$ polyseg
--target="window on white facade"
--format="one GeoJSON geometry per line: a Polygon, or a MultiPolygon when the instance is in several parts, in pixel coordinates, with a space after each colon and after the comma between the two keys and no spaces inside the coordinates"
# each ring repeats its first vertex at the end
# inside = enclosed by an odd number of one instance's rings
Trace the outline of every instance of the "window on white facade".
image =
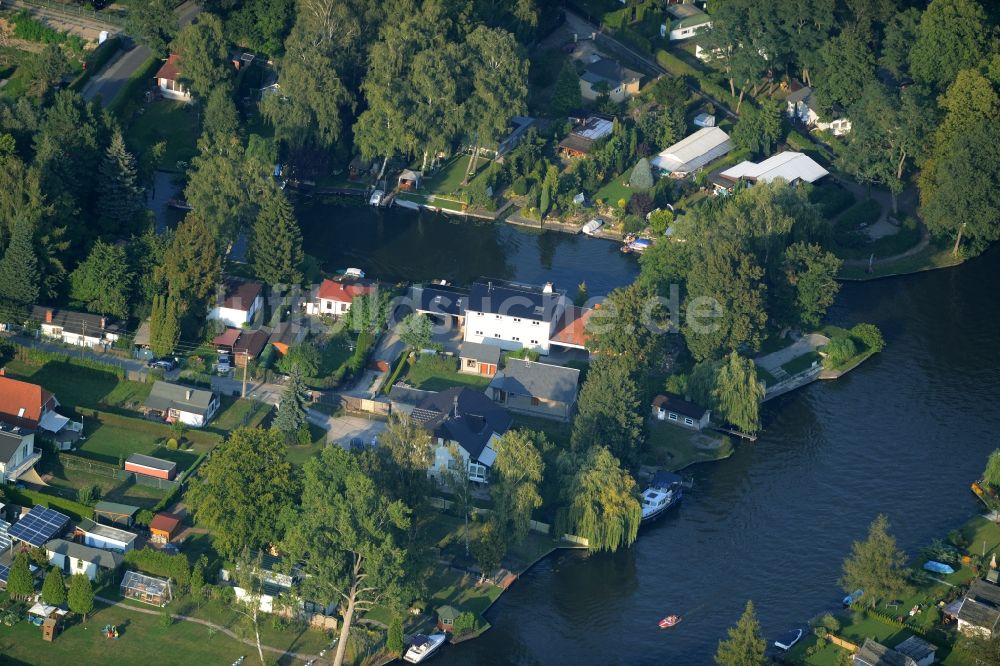
{"type": "Polygon", "coordinates": [[[538,340],[531,340],[530,343],[533,344],[538,344],[538,340]]]}
{"type": "Polygon", "coordinates": [[[535,325],[539,325],[539,321],[536,320],[531,322],[533,323],[531,324],[535,325]]]}
{"type": "Polygon", "coordinates": [[[483,331],[479,330],[478,330],[474,333],[477,335],[483,335],[483,331]]]}
{"type": "Polygon", "coordinates": [[[516,322],[520,322],[522,321],[521,318],[519,318],[515,317],[514,320],[516,322]]]}
{"type": "Polygon", "coordinates": [[[473,368],[477,366],[477,361],[473,359],[467,359],[466,363],[466,367],[471,368],[473,368]]]}
{"type": "Polygon", "coordinates": [[[518,337],[512,337],[513,341],[520,341],[520,338],[518,337]]]}
{"type": "Polygon", "coordinates": [[[499,338],[501,337],[500,333],[495,333],[495,338],[499,338]]]}
{"type": "Polygon", "coordinates": [[[685,424],[690,426],[694,425],[694,421],[690,418],[685,418],[684,421],[685,424]]]}
{"type": "Polygon", "coordinates": [[[668,413],[668,419],[673,421],[677,421],[679,419],[678,418],[677,414],[673,413],[668,413]]]}

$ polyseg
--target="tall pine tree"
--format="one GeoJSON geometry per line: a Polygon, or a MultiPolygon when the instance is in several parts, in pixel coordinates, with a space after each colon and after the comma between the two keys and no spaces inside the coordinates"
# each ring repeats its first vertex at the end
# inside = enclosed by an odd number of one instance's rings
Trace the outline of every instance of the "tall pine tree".
{"type": "Polygon", "coordinates": [[[215,240],[200,217],[190,212],[178,227],[172,245],[166,254],[163,268],[168,287],[168,293],[182,316],[190,312],[200,312],[200,306],[204,305],[221,276],[221,259],[217,250],[215,240]]]}
{"type": "Polygon", "coordinates": [[[277,414],[273,423],[273,427],[284,434],[286,441],[294,441],[302,429],[307,427],[306,402],[306,393],[301,368],[295,363],[291,368],[289,374],[289,379],[283,391],[277,414]]]}
{"type": "Polygon", "coordinates": [[[714,661],[720,666],[762,666],[770,662],[765,657],[766,642],[761,635],[760,625],[755,612],[752,601],[748,601],[744,612],[736,626],[732,627],[728,630],[729,639],[720,642],[714,661]]]}
{"type": "Polygon", "coordinates": [[[255,222],[249,252],[249,258],[251,266],[257,276],[269,284],[296,284],[302,282],[302,273],[301,269],[303,260],[302,235],[292,207],[283,191],[277,190],[265,203],[259,213],[255,222]]]}
{"type": "Polygon", "coordinates": [[[156,295],[153,301],[150,319],[150,347],[153,354],[159,357],[166,356],[172,353],[180,339],[180,327],[179,316],[176,304],[172,298],[156,295]]]}
{"type": "Polygon", "coordinates": [[[138,183],[136,161],[127,149],[120,130],[116,128],[99,169],[100,174],[98,203],[99,221],[102,231],[107,233],[124,234],[135,229],[143,211],[142,189],[138,183]]]}
{"type": "Polygon", "coordinates": [[[41,278],[38,259],[34,245],[32,224],[22,221],[13,228],[11,239],[0,263],[0,298],[16,306],[27,306],[37,301],[39,295],[41,278]]]}

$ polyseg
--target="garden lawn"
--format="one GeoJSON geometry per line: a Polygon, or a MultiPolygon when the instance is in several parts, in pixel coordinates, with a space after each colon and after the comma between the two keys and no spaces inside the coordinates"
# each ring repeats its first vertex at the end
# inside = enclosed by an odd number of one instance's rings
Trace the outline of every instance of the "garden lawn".
{"type": "Polygon", "coordinates": [[[101,499],[147,508],[154,507],[167,491],[139,484],[132,481],[125,481],[104,475],[63,466],[55,455],[45,454],[38,466],[38,474],[49,475],[46,480],[52,491],[68,497],[74,497],[80,488],[100,487],[101,499]]]}
{"type": "Polygon", "coordinates": [[[813,362],[821,358],[819,354],[813,351],[811,351],[803,355],[795,358],[781,366],[784,371],[790,376],[795,375],[808,369],[812,366],[813,362]]]}
{"type": "Polygon", "coordinates": [[[859,265],[845,265],[838,274],[838,278],[861,281],[896,275],[903,275],[941,268],[956,266],[964,261],[963,257],[953,255],[950,245],[941,248],[932,242],[919,252],[912,255],[895,260],[881,263],[876,262],[871,273],[867,273],[867,264],[859,265]]]}
{"type": "Polygon", "coordinates": [[[86,407],[99,409],[106,405],[125,407],[143,402],[148,396],[151,389],[151,384],[121,380],[114,373],[86,367],[63,361],[49,361],[41,365],[31,365],[21,361],[15,360],[8,363],[6,367],[9,376],[40,385],[47,390],[55,394],[61,405],[67,408],[86,407]]]}
{"type": "Polygon", "coordinates": [[[143,152],[160,142],[165,142],[166,146],[158,167],[167,171],[179,171],[178,162],[189,162],[197,153],[196,143],[200,126],[195,106],[172,100],[159,100],[144,107],[144,111],[133,118],[129,125],[126,137],[130,147],[137,152],[143,152]]]}
{"type": "Polygon", "coordinates": [[[611,179],[607,184],[600,188],[594,196],[595,200],[605,201],[608,205],[617,207],[620,200],[624,199],[627,205],[634,192],[626,185],[622,182],[628,179],[628,173],[617,176],[611,179]]]}
{"type": "MultiPolygon", "coordinates": [[[[466,171],[469,165],[470,155],[460,154],[454,157],[446,164],[431,176],[425,179],[421,184],[420,191],[426,193],[434,193],[448,195],[457,194],[462,186],[466,171]]],[[[480,158],[477,162],[477,174],[489,164],[489,160],[480,158]]]]}
{"type": "Polygon", "coordinates": [[[210,429],[223,433],[227,433],[232,430],[243,425],[255,427],[263,421],[272,409],[271,405],[250,399],[235,398],[231,396],[222,396],[220,412],[210,423],[210,429]]]}
{"type": "Polygon", "coordinates": [[[314,424],[310,423],[309,428],[311,439],[311,443],[307,445],[289,445],[286,451],[288,461],[294,465],[301,466],[308,460],[318,454],[326,445],[327,431],[321,427],[314,424]]]}
{"type": "Polygon", "coordinates": [[[84,431],[86,438],[75,453],[80,456],[117,466],[121,457],[136,453],[154,456],[177,462],[179,472],[188,468],[200,454],[208,450],[220,441],[218,435],[190,430],[185,431],[183,438],[193,445],[193,451],[172,450],[165,447],[166,440],[177,436],[170,426],[157,422],[102,413],[84,419],[84,431]]]}
{"type": "Polygon", "coordinates": [[[478,375],[463,374],[458,372],[458,358],[441,355],[420,355],[416,362],[409,362],[407,370],[402,379],[409,384],[421,390],[440,391],[454,387],[467,387],[477,389],[484,389],[490,383],[490,378],[485,378],[478,375]]]}
{"type": "Polygon", "coordinates": [[[572,431],[572,424],[533,416],[518,414],[512,414],[512,427],[517,428],[543,432],[551,442],[564,449],[569,449],[572,431]]]}
{"type": "Polygon", "coordinates": [[[975,516],[960,529],[969,543],[969,550],[976,553],[989,552],[1000,547],[1000,526],[981,516],[975,516]]]}
{"type": "Polygon", "coordinates": [[[643,462],[650,465],[662,467],[670,471],[678,471],[694,463],[719,460],[730,456],[734,448],[728,437],[699,432],[665,423],[650,421],[643,456],[643,462]]]}

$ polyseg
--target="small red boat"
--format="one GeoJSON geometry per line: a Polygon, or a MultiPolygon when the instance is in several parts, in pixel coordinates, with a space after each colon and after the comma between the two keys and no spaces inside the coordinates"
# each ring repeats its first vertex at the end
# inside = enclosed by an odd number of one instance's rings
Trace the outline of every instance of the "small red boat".
{"type": "Polygon", "coordinates": [[[678,624],[681,620],[680,616],[674,615],[670,615],[660,620],[659,625],[660,628],[669,628],[674,626],[678,624]]]}

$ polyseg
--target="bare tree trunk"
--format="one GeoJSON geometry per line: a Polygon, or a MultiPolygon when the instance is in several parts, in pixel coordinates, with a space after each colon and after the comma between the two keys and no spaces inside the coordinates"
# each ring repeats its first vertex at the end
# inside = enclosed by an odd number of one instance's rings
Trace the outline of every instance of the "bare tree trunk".
{"type": "Polygon", "coordinates": [[[252,598],[251,600],[253,603],[252,619],[254,627],[256,644],[260,661],[263,666],[265,665],[264,655],[263,655],[261,639],[259,628],[258,615],[259,617],[259,598],[252,598]]]}
{"type": "Polygon", "coordinates": [[[734,79],[730,76],[728,80],[729,81],[729,85],[732,97],[736,97],[736,95],[734,79]]]}
{"type": "Polygon", "coordinates": [[[422,163],[421,168],[421,172],[422,172],[426,169],[426,165],[428,156],[428,152],[425,148],[423,155],[422,163]]]}
{"type": "Polygon", "coordinates": [[[476,164],[478,156],[478,151],[479,147],[477,143],[473,149],[472,154],[470,158],[469,168],[466,174],[462,184],[467,185],[469,181],[475,174],[476,164]]]}
{"type": "Polygon", "coordinates": [[[348,599],[348,606],[343,616],[343,620],[334,661],[334,666],[342,666],[344,660],[350,628],[355,610],[356,594],[356,590],[353,585],[348,599]]]}
{"type": "Polygon", "coordinates": [[[897,194],[894,189],[890,188],[891,204],[893,215],[894,216],[898,215],[898,207],[897,194]]]}
{"type": "Polygon", "coordinates": [[[735,112],[738,116],[743,101],[746,90],[745,86],[741,88],[736,109],[735,108],[735,112]]]}
{"type": "Polygon", "coordinates": [[[376,183],[382,179],[384,175],[387,166],[388,156],[385,156],[377,178],[376,183]]]}
{"type": "Polygon", "coordinates": [[[953,253],[952,251],[953,256],[957,256],[962,236],[965,224],[966,223],[962,223],[959,228],[955,243],[953,249],[953,253]]]}

